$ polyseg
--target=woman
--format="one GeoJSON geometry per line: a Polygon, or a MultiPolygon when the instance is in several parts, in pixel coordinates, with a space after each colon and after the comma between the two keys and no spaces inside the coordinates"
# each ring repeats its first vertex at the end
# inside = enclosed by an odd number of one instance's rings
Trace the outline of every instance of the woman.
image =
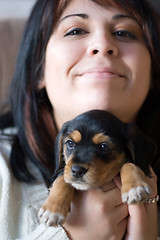
{"type": "MultiPolygon", "coordinates": [[[[45,183],[49,186],[49,179],[54,169],[54,159],[53,146],[56,135],[63,123],[81,113],[91,109],[103,109],[111,112],[125,122],[134,121],[144,132],[150,136],[160,145],[159,138],[160,133],[158,124],[160,109],[159,105],[160,77],[160,30],[154,13],[145,1],[133,0],[135,1],[77,0],[68,1],[58,0],[38,0],[28,21],[23,39],[11,88],[11,113],[1,117],[1,129],[14,126],[15,128],[10,130],[12,137],[12,147],[4,139],[1,145],[2,154],[0,159],[2,168],[1,173],[1,205],[0,228],[4,239],[71,239],[75,240],[82,239],[107,239],[144,240],[152,240],[157,239],[157,205],[144,203],[137,206],[132,205],[128,207],[122,203],[120,193],[121,184],[118,178],[107,184],[100,189],[95,189],[84,192],[77,192],[74,197],[70,213],[63,227],[55,228],[39,225],[37,217],[38,210],[47,195],[45,183]],[[10,157],[10,163],[6,160],[10,157]]],[[[152,199],[157,194],[156,183],[156,177],[152,171],[152,178],[148,180],[152,188],[152,199]]],[[[158,160],[152,165],[158,176],[159,172],[158,160]]],[[[8,129],[2,131],[1,138],[7,138],[8,129]]]]}

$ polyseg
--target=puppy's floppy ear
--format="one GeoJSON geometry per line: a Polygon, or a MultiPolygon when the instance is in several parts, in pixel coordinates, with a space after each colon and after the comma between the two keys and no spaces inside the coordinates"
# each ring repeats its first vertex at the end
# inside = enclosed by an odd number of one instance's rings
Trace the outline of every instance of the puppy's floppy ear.
{"type": "Polygon", "coordinates": [[[61,131],[57,136],[56,143],[57,150],[56,151],[56,161],[59,166],[61,166],[63,157],[63,135],[61,131]]]}
{"type": "Polygon", "coordinates": [[[149,166],[153,160],[157,152],[157,146],[155,142],[150,138],[143,133],[140,129],[136,127],[136,125],[132,123],[128,123],[130,124],[127,124],[127,138],[128,136],[127,142],[127,146],[131,154],[132,159],[133,163],[134,163],[142,169],[146,175],[149,175],[150,173],[149,166]]]}
{"type": "Polygon", "coordinates": [[[55,141],[55,156],[56,170],[60,171],[65,165],[64,157],[63,152],[63,141],[65,133],[67,132],[70,121],[66,122],[62,127],[62,128],[58,134],[55,141]]]}

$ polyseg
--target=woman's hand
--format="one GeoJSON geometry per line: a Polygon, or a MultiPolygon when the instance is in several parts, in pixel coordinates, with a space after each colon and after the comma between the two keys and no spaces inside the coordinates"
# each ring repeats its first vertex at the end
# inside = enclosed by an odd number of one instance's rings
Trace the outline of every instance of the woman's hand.
{"type": "Polygon", "coordinates": [[[88,191],[79,191],[75,192],[74,198],[71,206],[71,210],[64,225],[65,230],[68,232],[69,237],[73,240],[86,240],[90,239],[95,240],[121,240],[126,232],[128,211],[128,206],[122,203],[121,198],[121,194],[120,189],[116,186],[114,182],[107,183],[102,189],[96,188],[98,189],[92,189],[88,191]]]}
{"type": "MultiPolygon", "coordinates": [[[[128,220],[127,233],[125,239],[126,240],[156,240],[157,238],[157,224],[158,226],[157,219],[157,203],[143,203],[145,204],[141,204],[129,205],[129,216],[128,220]]],[[[149,183],[151,190],[152,188],[152,193],[151,197],[155,197],[157,193],[157,178],[152,169],[151,168],[151,172],[152,178],[148,178],[148,185],[149,183]]]]}

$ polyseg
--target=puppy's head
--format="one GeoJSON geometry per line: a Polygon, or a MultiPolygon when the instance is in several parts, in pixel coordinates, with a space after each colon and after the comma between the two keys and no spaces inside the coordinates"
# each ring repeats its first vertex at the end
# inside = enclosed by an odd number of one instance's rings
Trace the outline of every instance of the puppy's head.
{"type": "Polygon", "coordinates": [[[127,161],[136,162],[137,157],[135,153],[135,145],[137,140],[135,131],[133,126],[122,122],[111,114],[105,111],[96,110],[87,112],[64,124],[59,134],[58,139],[59,164],[60,168],[64,168],[64,177],[65,181],[77,189],[85,190],[94,187],[98,187],[111,180],[117,174],[118,174],[123,164],[127,161]],[[134,140],[132,143],[132,134],[134,136],[134,140]]]}

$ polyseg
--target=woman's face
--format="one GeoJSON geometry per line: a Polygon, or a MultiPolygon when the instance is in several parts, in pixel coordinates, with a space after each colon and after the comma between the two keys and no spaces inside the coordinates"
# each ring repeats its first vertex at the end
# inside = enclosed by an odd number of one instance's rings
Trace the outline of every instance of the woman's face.
{"type": "Polygon", "coordinates": [[[88,0],[73,0],[64,11],[58,22],[55,30],[48,43],[46,53],[44,76],[44,83],[51,103],[53,107],[55,119],[59,129],[65,121],[66,122],[79,114],[88,110],[95,109],[107,110],[114,114],[122,120],[127,122],[133,121],[136,115],[143,103],[150,88],[151,72],[151,58],[145,43],[141,29],[137,21],[132,17],[125,13],[113,8],[105,8],[88,0]]]}

